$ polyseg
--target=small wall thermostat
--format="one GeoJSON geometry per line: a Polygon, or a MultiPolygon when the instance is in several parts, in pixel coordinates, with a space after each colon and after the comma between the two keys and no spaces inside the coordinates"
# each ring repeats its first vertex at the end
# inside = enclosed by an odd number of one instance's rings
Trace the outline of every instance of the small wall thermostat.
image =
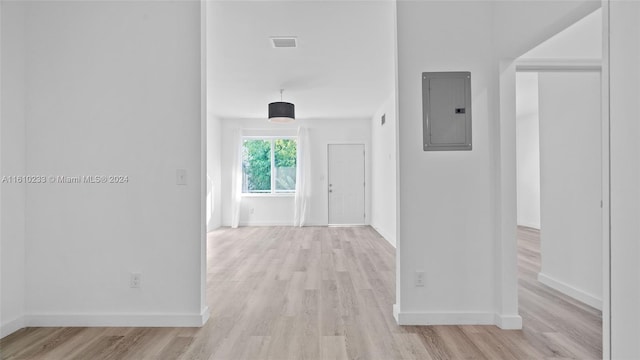
{"type": "Polygon", "coordinates": [[[439,151],[472,150],[471,95],[471,72],[423,72],[422,78],[423,124],[423,151],[439,151]]]}

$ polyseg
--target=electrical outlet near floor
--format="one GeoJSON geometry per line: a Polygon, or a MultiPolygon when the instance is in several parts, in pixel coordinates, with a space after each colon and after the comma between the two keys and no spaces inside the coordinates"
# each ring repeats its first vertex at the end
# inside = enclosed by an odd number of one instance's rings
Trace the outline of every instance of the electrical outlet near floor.
{"type": "Polygon", "coordinates": [[[418,287],[424,287],[425,285],[425,275],[424,271],[416,271],[415,274],[415,286],[418,287]]]}
{"type": "Polygon", "coordinates": [[[141,286],[141,274],[139,273],[131,273],[130,276],[130,288],[140,288],[141,286]]]}

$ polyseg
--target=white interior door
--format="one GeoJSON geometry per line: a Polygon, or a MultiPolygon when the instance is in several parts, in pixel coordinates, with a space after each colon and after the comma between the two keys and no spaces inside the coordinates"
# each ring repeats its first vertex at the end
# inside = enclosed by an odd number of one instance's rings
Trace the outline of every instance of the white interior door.
{"type": "Polygon", "coordinates": [[[365,152],[363,144],[330,144],[328,147],[328,181],[329,225],[361,225],[365,223],[365,152]]]}

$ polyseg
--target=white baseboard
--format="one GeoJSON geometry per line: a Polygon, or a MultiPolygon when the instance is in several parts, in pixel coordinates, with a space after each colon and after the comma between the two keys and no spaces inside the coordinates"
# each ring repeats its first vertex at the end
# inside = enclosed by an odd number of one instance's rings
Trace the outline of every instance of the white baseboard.
{"type": "Polygon", "coordinates": [[[378,227],[374,225],[371,225],[372,228],[376,230],[376,232],[390,244],[395,248],[396,247],[396,243],[395,242],[390,240],[392,238],[378,227]]]}
{"type": "Polygon", "coordinates": [[[211,232],[220,228],[222,226],[218,225],[210,225],[212,226],[208,226],[206,230],[207,234],[209,232],[211,232]]]}
{"type": "Polygon", "coordinates": [[[200,314],[32,314],[25,317],[25,325],[32,327],[200,327],[204,325],[209,317],[209,309],[205,308],[200,314]]]}
{"type": "MultiPolygon", "coordinates": [[[[239,227],[263,226],[294,226],[293,222],[289,223],[284,223],[254,222],[240,222],[239,227]]],[[[302,226],[305,227],[326,227],[329,225],[326,223],[317,223],[313,222],[315,223],[306,223],[302,226]]],[[[229,224],[223,224],[219,227],[229,227],[230,229],[231,225],[229,224]]]]}
{"type": "Polygon", "coordinates": [[[540,230],[540,224],[526,223],[519,223],[516,225],[526,227],[538,230],[540,230]]]}
{"type": "Polygon", "coordinates": [[[393,315],[399,325],[413,325],[418,326],[441,325],[495,325],[503,329],[522,329],[522,318],[518,315],[502,315],[486,312],[452,312],[448,313],[432,312],[401,312],[397,304],[393,304],[393,315]]]}
{"type": "Polygon", "coordinates": [[[424,326],[431,325],[494,325],[495,317],[493,313],[473,312],[400,312],[394,304],[394,316],[398,325],[420,325],[424,326]]]}
{"type": "Polygon", "coordinates": [[[239,225],[241,227],[268,227],[285,226],[289,227],[293,226],[293,222],[289,222],[285,223],[281,222],[240,222],[239,225]]]}
{"type": "Polygon", "coordinates": [[[504,330],[518,330],[522,329],[522,325],[523,323],[521,315],[506,315],[494,314],[495,318],[494,321],[495,325],[504,330]]]}
{"type": "Polygon", "coordinates": [[[0,338],[3,338],[25,327],[25,321],[24,317],[20,317],[15,319],[14,319],[4,323],[0,325],[0,338]]]}
{"type": "Polygon", "coordinates": [[[574,287],[566,283],[549,276],[541,272],[538,275],[538,280],[545,285],[550,287],[562,293],[586,304],[599,310],[602,310],[602,299],[574,287]]]}
{"type": "Polygon", "coordinates": [[[201,322],[199,326],[200,327],[204,326],[206,324],[210,317],[210,311],[208,307],[209,306],[205,306],[200,315],[200,318],[201,322]]]}
{"type": "Polygon", "coordinates": [[[400,325],[399,319],[399,315],[400,311],[399,306],[398,304],[393,304],[392,310],[393,312],[393,316],[395,319],[397,324],[400,325]]]}

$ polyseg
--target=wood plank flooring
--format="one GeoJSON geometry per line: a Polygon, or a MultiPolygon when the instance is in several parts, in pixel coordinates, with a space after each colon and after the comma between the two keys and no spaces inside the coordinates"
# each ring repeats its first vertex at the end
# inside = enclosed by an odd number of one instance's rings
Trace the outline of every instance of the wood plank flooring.
{"type": "Polygon", "coordinates": [[[563,295],[537,282],[536,277],[540,264],[538,232],[524,228],[519,229],[519,255],[520,312],[524,320],[524,330],[504,331],[494,326],[397,326],[392,316],[395,288],[395,250],[371,228],[273,227],[261,228],[220,229],[209,234],[208,299],[212,317],[203,328],[28,328],[0,340],[1,359],[317,359],[569,359],[594,359],[602,357],[600,312],[563,295]]]}

